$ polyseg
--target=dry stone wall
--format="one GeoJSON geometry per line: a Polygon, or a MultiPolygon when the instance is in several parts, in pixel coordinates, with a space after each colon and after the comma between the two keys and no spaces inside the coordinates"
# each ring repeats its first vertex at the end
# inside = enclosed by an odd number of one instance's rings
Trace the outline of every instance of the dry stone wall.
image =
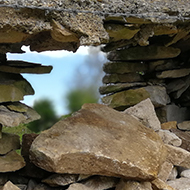
{"type": "Polygon", "coordinates": [[[120,190],[132,189],[153,190],[184,190],[190,188],[189,180],[190,156],[189,112],[190,102],[190,58],[189,54],[190,48],[190,5],[188,0],[181,1],[173,0],[160,1],[142,0],[137,1],[131,0],[68,0],[62,1],[42,0],[24,1],[0,0],[0,7],[0,185],[0,189],[47,190],[59,189],[78,190],[101,190],[105,189],[120,190]],[[105,74],[102,85],[99,90],[103,96],[102,101],[104,105],[84,105],[82,109],[70,118],[60,121],[49,130],[39,135],[32,134],[23,136],[21,156],[14,151],[20,148],[19,136],[3,133],[1,128],[5,126],[12,127],[35,120],[40,117],[33,109],[21,103],[24,96],[34,94],[34,90],[29,82],[22,77],[22,73],[33,73],[42,74],[51,72],[52,67],[23,61],[11,61],[6,59],[6,53],[24,53],[21,47],[26,44],[33,51],[57,50],[63,49],[75,52],[80,45],[92,45],[96,46],[103,44],[102,51],[107,53],[108,62],[103,67],[105,74]]]}

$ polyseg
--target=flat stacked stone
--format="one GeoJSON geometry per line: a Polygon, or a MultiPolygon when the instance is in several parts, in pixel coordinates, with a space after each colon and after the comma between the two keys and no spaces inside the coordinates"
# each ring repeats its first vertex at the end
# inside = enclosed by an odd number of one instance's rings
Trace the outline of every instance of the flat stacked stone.
{"type": "Polygon", "coordinates": [[[3,133],[2,132],[2,127],[6,126],[7,127],[14,127],[23,124],[28,123],[35,120],[40,119],[40,115],[34,110],[28,106],[19,101],[23,100],[25,95],[33,95],[34,91],[32,87],[28,81],[20,74],[23,73],[34,73],[38,74],[47,73],[51,72],[53,66],[43,66],[40,64],[31,63],[22,61],[7,61],[5,54],[1,54],[0,59],[0,92],[1,90],[0,99],[0,172],[10,172],[18,170],[25,166],[25,162],[21,155],[17,154],[15,150],[20,148],[20,143],[19,136],[3,133]]]}

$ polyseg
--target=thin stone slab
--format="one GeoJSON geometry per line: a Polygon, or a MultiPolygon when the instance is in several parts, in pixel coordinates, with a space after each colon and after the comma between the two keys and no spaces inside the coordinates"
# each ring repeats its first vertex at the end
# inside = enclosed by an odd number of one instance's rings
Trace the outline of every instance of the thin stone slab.
{"type": "Polygon", "coordinates": [[[13,172],[22,168],[25,166],[25,162],[22,156],[21,156],[14,151],[12,151],[7,154],[2,156],[0,156],[0,172],[13,172]]]}
{"type": "Polygon", "coordinates": [[[54,174],[52,175],[47,178],[42,180],[42,182],[47,184],[53,187],[60,186],[65,186],[75,182],[77,182],[79,175],[75,174],[54,174]]]}
{"type": "Polygon", "coordinates": [[[20,137],[18,135],[6,133],[2,133],[2,138],[0,140],[0,155],[4,155],[11,151],[12,150],[16,150],[20,148],[20,137]]]}
{"type": "Polygon", "coordinates": [[[137,73],[129,73],[127,74],[107,74],[103,77],[102,81],[104,84],[113,83],[125,83],[138,82],[142,82],[144,81],[142,77],[143,76],[137,73]]]}
{"type": "Polygon", "coordinates": [[[131,178],[131,179],[148,180],[154,179],[157,175],[160,165],[165,161],[166,155],[166,150],[164,145],[160,138],[153,130],[146,127],[131,116],[117,111],[103,105],[97,104],[85,104],[80,111],[76,112],[73,116],[58,122],[52,128],[41,133],[33,142],[30,151],[30,159],[38,166],[49,171],[59,173],[77,173],[91,175],[100,175],[131,178]]]}
{"type": "Polygon", "coordinates": [[[176,189],[169,185],[165,182],[158,178],[156,179],[152,181],[151,181],[153,189],[160,190],[176,190],[176,189]]]}
{"type": "Polygon", "coordinates": [[[188,131],[190,131],[190,121],[183,121],[182,123],[178,123],[177,127],[181,130],[188,131]]]}
{"type": "Polygon", "coordinates": [[[159,46],[147,46],[145,47],[137,46],[131,48],[119,50],[112,51],[108,54],[107,58],[111,61],[135,61],[139,60],[143,61],[148,60],[156,60],[172,58],[177,57],[180,53],[181,52],[180,49],[171,47],[159,46]]]}
{"type": "Polygon", "coordinates": [[[106,96],[102,98],[102,102],[107,105],[108,105],[113,108],[120,110],[123,110],[131,106],[133,106],[142,101],[148,98],[150,98],[150,99],[155,107],[160,107],[164,106],[171,101],[170,100],[170,99],[166,92],[166,91],[165,87],[159,86],[148,86],[140,88],[127,90],[116,93],[112,95],[106,96]]]}
{"type": "Polygon", "coordinates": [[[109,74],[113,74],[118,73],[116,74],[134,73],[132,72],[136,73],[139,72],[143,73],[147,71],[148,69],[148,64],[139,62],[108,62],[103,65],[103,70],[104,72],[109,74]]]}
{"type": "MultiPolygon", "coordinates": [[[[40,119],[40,115],[34,110],[31,108],[27,106],[24,107],[28,109],[24,112],[12,111],[5,106],[1,105],[0,106],[0,123],[4,125],[5,126],[10,127],[14,127],[20,125],[22,123],[24,123],[25,124],[35,120],[40,119]]],[[[12,104],[10,103],[6,105],[8,105],[12,104]]],[[[22,104],[23,106],[25,105],[23,104],[22,104]]]]}
{"type": "Polygon", "coordinates": [[[102,95],[106,94],[113,93],[129,89],[135,87],[139,87],[146,86],[146,83],[144,82],[134,82],[132,83],[121,83],[106,85],[100,87],[99,90],[100,94],[102,95]]]}
{"type": "Polygon", "coordinates": [[[22,73],[28,73],[39,74],[50,73],[53,67],[51,66],[43,66],[40,64],[32,63],[24,61],[7,61],[6,64],[0,64],[0,71],[3,72],[19,74],[22,73]]]}
{"type": "Polygon", "coordinates": [[[157,72],[156,77],[160,79],[167,78],[177,78],[184,77],[190,74],[190,70],[189,68],[185,68],[183,69],[179,69],[164,71],[160,73],[158,73],[157,72]]]}
{"type": "Polygon", "coordinates": [[[33,95],[34,93],[34,91],[32,87],[28,81],[26,80],[19,74],[6,73],[0,72],[0,87],[1,91],[0,98],[0,102],[8,102],[13,101],[11,102],[23,100],[23,97],[26,95],[33,95]]]}

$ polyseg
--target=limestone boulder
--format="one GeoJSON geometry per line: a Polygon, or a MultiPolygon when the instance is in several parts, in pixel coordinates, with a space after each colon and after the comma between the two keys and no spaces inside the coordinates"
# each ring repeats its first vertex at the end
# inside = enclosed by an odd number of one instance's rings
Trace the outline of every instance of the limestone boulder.
{"type": "Polygon", "coordinates": [[[161,165],[160,170],[158,176],[159,179],[165,182],[168,180],[171,174],[174,167],[172,163],[165,161],[167,162],[165,162],[161,165]]]}
{"type": "Polygon", "coordinates": [[[95,175],[100,175],[131,178],[142,180],[154,179],[158,175],[159,166],[165,161],[166,155],[166,150],[164,145],[160,138],[153,130],[146,127],[131,116],[124,113],[121,113],[106,106],[98,104],[85,104],[80,111],[76,112],[72,117],[60,121],[50,129],[43,132],[33,141],[30,151],[32,161],[38,166],[49,171],[59,173],[75,173],[95,175]]]}
{"type": "Polygon", "coordinates": [[[156,113],[153,105],[150,99],[149,98],[141,102],[136,105],[125,110],[124,112],[131,115],[141,122],[144,125],[150,128],[151,128],[156,131],[160,129],[161,127],[160,121],[158,119],[156,115],[156,113]]]}
{"type": "Polygon", "coordinates": [[[161,130],[157,131],[158,134],[162,139],[165,144],[169,144],[175,146],[180,146],[182,144],[182,140],[176,135],[168,130],[161,130]]]}
{"type": "Polygon", "coordinates": [[[12,172],[20,169],[24,167],[25,165],[24,159],[18,154],[14,151],[12,151],[6,154],[7,155],[0,156],[0,172],[12,172]]]}
{"type": "Polygon", "coordinates": [[[135,61],[139,60],[143,61],[148,60],[155,60],[171,58],[177,57],[180,53],[181,52],[180,49],[171,47],[159,46],[148,46],[144,47],[138,46],[137,47],[127,48],[129,49],[117,50],[113,51],[108,54],[108,59],[112,61],[135,61]]]}
{"type": "Polygon", "coordinates": [[[190,168],[190,152],[183,149],[179,147],[177,147],[170,145],[166,145],[168,151],[167,160],[169,162],[176,166],[181,166],[186,168],[190,168]]]}
{"type": "Polygon", "coordinates": [[[20,188],[19,188],[10,181],[9,181],[3,186],[2,190],[20,190],[20,188]]]}
{"type": "Polygon", "coordinates": [[[178,129],[171,129],[171,131],[179,137],[182,141],[182,143],[180,147],[190,152],[190,134],[186,132],[182,131],[178,129]]]}
{"type": "Polygon", "coordinates": [[[19,136],[14,134],[2,133],[2,138],[0,140],[0,155],[4,155],[11,151],[11,150],[15,150],[20,148],[20,138],[19,136]]]}
{"type": "Polygon", "coordinates": [[[187,178],[181,177],[183,178],[179,178],[174,180],[167,181],[169,182],[166,183],[175,189],[180,190],[188,190],[190,186],[190,182],[187,178]]]}

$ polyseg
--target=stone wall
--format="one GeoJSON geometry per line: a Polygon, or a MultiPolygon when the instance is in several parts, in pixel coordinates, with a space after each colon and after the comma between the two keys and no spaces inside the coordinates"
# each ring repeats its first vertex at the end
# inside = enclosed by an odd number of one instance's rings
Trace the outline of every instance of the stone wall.
{"type": "Polygon", "coordinates": [[[189,20],[190,8],[188,1],[169,0],[165,1],[155,0],[126,1],[122,0],[92,0],[52,1],[48,0],[30,1],[23,1],[1,0],[0,6],[0,116],[0,185],[3,190],[10,189],[47,190],[51,189],[90,190],[117,189],[115,190],[136,189],[156,190],[166,189],[170,190],[174,188],[182,190],[190,187],[188,182],[190,165],[189,160],[189,123],[190,117],[188,113],[190,104],[190,68],[189,64],[190,36],[189,20]],[[35,94],[32,86],[22,77],[21,73],[33,73],[42,74],[51,72],[52,67],[34,63],[7,60],[6,53],[25,53],[20,49],[24,45],[29,45],[32,51],[58,50],[63,49],[75,52],[80,45],[92,45],[96,46],[104,44],[102,51],[106,52],[109,61],[105,64],[103,69],[106,73],[103,79],[103,85],[99,90],[103,96],[102,103],[108,106],[98,105],[86,105],[71,118],[59,122],[49,130],[44,132],[37,137],[33,134],[23,136],[21,156],[14,151],[20,147],[19,137],[15,135],[2,133],[1,131],[4,126],[13,127],[23,123],[28,123],[40,117],[33,109],[19,102],[26,95],[35,94]]]}

